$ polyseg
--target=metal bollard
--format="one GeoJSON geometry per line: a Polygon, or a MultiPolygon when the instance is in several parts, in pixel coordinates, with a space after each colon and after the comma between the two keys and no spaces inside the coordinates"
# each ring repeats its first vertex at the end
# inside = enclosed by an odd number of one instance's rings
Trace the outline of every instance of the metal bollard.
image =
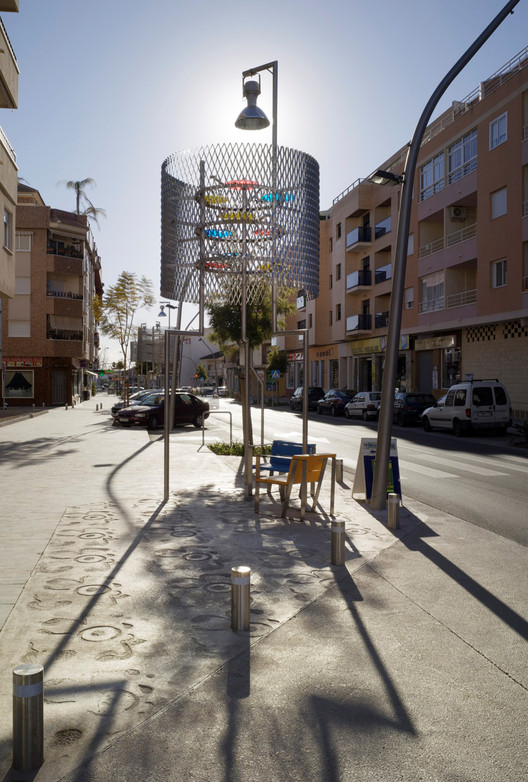
{"type": "Polygon", "coordinates": [[[42,765],[44,760],[43,753],[43,666],[39,664],[21,664],[13,670],[13,768],[18,771],[28,771],[42,765]]]}
{"type": "Polygon", "coordinates": [[[332,521],[331,530],[331,564],[337,566],[343,566],[345,563],[345,521],[332,521]]]}
{"type": "Polygon", "coordinates": [[[398,494],[394,493],[389,493],[387,498],[388,516],[388,529],[399,529],[400,525],[399,513],[400,503],[400,498],[398,494]]]}
{"type": "Polygon", "coordinates": [[[250,624],[250,579],[251,571],[249,567],[243,566],[238,566],[231,569],[231,626],[234,631],[249,630],[250,624]]]}
{"type": "Polygon", "coordinates": [[[343,482],[343,459],[336,459],[336,481],[339,483],[343,482]]]}

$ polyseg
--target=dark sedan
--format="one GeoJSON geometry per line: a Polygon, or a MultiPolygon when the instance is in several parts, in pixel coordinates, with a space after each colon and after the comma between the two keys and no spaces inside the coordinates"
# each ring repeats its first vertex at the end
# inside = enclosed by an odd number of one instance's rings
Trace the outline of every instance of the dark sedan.
{"type": "MultiPolygon", "coordinates": [[[[308,410],[316,410],[318,401],[324,397],[325,393],[323,387],[308,387],[308,410]]],[[[293,410],[298,410],[302,411],[303,403],[303,387],[299,387],[295,391],[289,401],[290,409],[293,410]]]]}
{"type": "Polygon", "coordinates": [[[345,407],[354,395],[355,392],[351,390],[340,390],[334,389],[327,392],[324,397],[317,402],[317,412],[321,415],[325,413],[329,413],[334,416],[340,415],[344,415],[345,407]]]}
{"type": "MultiPolygon", "coordinates": [[[[164,393],[148,397],[140,404],[125,408],[118,412],[116,420],[120,425],[127,426],[137,425],[145,426],[149,429],[155,430],[164,423],[164,416],[165,402],[164,393]]],[[[192,424],[199,429],[203,422],[209,415],[209,404],[190,393],[176,391],[175,400],[174,425],[185,424],[192,424]]]]}
{"type": "Polygon", "coordinates": [[[432,394],[420,392],[397,392],[394,399],[393,420],[400,425],[404,426],[410,424],[420,423],[422,414],[426,408],[434,405],[436,400],[432,394]]]}
{"type": "MultiPolygon", "coordinates": [[[[130,395],[129,400],[129,406],[140,404],[148,397],[155,394],[159,394],[163,391],[160,389],[144,389],[130,395]]],[[[125,401],[121,400],[113,405],[111,409],[111,413],[114,418],[118,415],[116,414],[125,407],[125,401]]]]}

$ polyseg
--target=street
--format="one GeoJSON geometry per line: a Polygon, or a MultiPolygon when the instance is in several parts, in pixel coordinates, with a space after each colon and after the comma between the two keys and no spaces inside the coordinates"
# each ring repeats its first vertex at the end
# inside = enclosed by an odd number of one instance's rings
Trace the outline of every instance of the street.
{"type": "MultiPolygon", "coordinates": [[[[394,425],[392,435],[396,438],[400,465],[403,501],[408,497],[494,532],[523,545],[528,545],[528,515],[526,509],[526,490],[528,471],[528,449],[509,447],[512,436],[476,435],[459,438],[448,432],[424,432],[419,426],[405,427],[394,425]]],[[[362,437],[374,437],[377,431],[377,422],[365,423],[359,419],[350,420],[340,417],[322,416],[309,412],[308,440],[316,443],[318,452],[331,451],[343,460],[346,480],[352,485],[362,437]]],[[[302,440],[302,415],[283,407],[264,409],[264,442],[270,442],[274,439],[302,440]]],[[[206,442],[229,437],[228,416],[212,413],[207,422],[206,442]]],[[[233,420],[233,440],[241,440],[241,406],[221,399],[219,410],[231,411],[233,420]]],[[[261,409],[253,405],[252,416],[255,444],[260,442],[261,409]]]]}

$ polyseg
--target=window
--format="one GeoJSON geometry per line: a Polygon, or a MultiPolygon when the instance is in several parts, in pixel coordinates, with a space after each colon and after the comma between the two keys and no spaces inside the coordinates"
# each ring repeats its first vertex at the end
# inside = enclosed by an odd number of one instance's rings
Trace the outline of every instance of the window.
{"type": "Polygon", "coordinates": [[[30,321],[28,320],[13,320],[9,319],[8,322],[8,337],[13,338],[27,338],[31,336],[30,321]]]}
{"type": "Polygon", "coordinates": [[[12,215],[8,210],[4,209],[4,248],[12,251],[12,215]]]}
{"type": "Polygon", "coordinates": [[[337,264],[336,267],[336,280],[340,280],[341,278],[341,264],[337,264]]]}
{"type": "Polygon", "coordinates": [[[340,239],[341,237],[342,230],[341,229],[341,223],[337,223],[336,230],[336,239],[340,239]]]}
{"type": "Polygon", "coordinates": [[[507,113],[504,113],[496,119],[489,123],[489,149],[491,150],[508,140],[507,139],[507,113]]]}
{"type": "Polygon", "coordinates": [[[448,183],[449,185],[477,169],[477,131],[473,130],[448,148],[448,183]]]}
{"type": "Polygon", "coordinates": [[[341,319],[341,305],[339,302],[336,306],[336,321],[340,321],[341,319]]]}
{"type": "Polygon", "coordinates": [[[420,176],[420,200],[426,199],[442,189],[445,185],[444,178],[444,154],[443,152],[422,166],[420,176]]]}
{"type": "Polygon", "coordinates": [[[333,251],[333,239],[334,238],[330,237],[329,242],[329,253],[332,253],[333,251]]]}
{"type": "Polygon", "coordinates": [[[495,219],[506,214],[507,212],[507,188],[505,187],[491,194],[491,218],[495,219]]]}
{"type": "Polygon", "coordinates": [[[329,325],[332,326],[333,324],[333,314],[331,310],[329,312],[329,325]]]}
{"type": "Polygon", "coordinates": [[[522,291],[524,292],[528,292],[528,242],[523,242],[523,270],[522,291]]]}
{"type": "Polygon", "coordinates": [[[408,241],[407,255],[410,255],[414,253],[414,234],[409,234],[408,241]]]}
{"type": "Polygon", "coordinates": [[[15,237],[15,250],[22,252],[31,252],[31,234],[25,234],[17,233],[15,237]]]}
{"type": "Polygon", "coordinates": [[[405,298],[405,309],[412,309],[414,306],[414,291],[413,287],[411,287],[406,289],[405,290],[404,294],[405,298]]]}
{"type": "Polygon", "coordinates": [[[332,289],[333,287],[333,276],[331,273],[329,276],[329,289],[332,289]]]}
{"type": "Polygon", "coordinates": [[[313,317],[311,313],[310,313],[308,317],[308,327],[311,328],[313,327],[313,317]]]}
{"type": "Polygon", "coordinates": [[[421,288],[420,293],[420,306],[419,311],[422,313],[435,311],[444,309],[444,272],[440,271],[429,275],[421,279],[420,284],[421,288]]]}
{"type": "Polygon", "coordinates": [[[506,259],[502,259],[492,263],[491,267],[492,271],[492,288],[497,288],[506,286],[506,278],[507,264],[506,259]]]}

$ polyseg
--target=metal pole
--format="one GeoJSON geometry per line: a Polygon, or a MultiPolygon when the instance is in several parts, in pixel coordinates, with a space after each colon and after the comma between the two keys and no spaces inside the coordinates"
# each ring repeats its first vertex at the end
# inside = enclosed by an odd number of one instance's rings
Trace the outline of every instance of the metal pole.
{"type": "Polygon", "coordinates": [[[331,564],[335,566],[343,566],[345,563],[345,522],[334,520],[331,526],[331,564]]]}
{"type": "Polygon", "coordinates": [[[250,626],[250,579],[251,571],[249,567],[243,566],[239,566],[231,568],[231,627],[236,632],[242,630],[249,630],[250,626]]]}
{"type": "Polygon", "coordinates": [[[22,664],[13,669],[13,768],[18,771],[28,771],[41,766],[44,760],[43,742],[43,666],[39,664],[22,664]]]}
{"type": "Polygon", "coordinates": [[[428,122],[435,107],[447,88],[517,4],[520,0],[510,0],[501,11],[467,50],[442,80],[430,98],[419,120],[408,152],[402,189],[390,309],[378,428],[378,434],[376,452],[376,467],[374,473],[370,506],[374,509],[381,510],[386,509],[387,485],[392,427],[393,403],[396,381],[405,280],[407,253],[414,178],[421,144],[428,122]]]}

